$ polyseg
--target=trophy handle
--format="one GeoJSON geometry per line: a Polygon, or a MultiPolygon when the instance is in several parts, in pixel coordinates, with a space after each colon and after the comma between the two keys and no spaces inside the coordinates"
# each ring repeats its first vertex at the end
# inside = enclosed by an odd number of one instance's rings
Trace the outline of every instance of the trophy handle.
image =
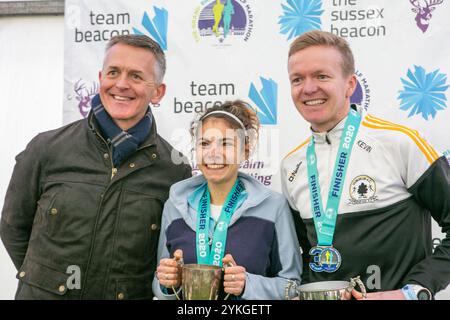
{"type": "MultiPolygon", "coordinates": [[[[234,265],[230,262],[226,264],[227,265],[223,267],[223,269],[224,271],[226,267],[233,267],[234,265]]],[[[227,300],[229,298],[230,294],[229,292],[225,297],[224,300],[227,300]]]]}
{"type": "MultiPolygon", "coordinates": [[[[290,294],[289,294],[291,289],[293,289],[296,293],[297,291],[297,282],[293,280],[289,279],[288,278],[285,288],[285,300],[291,300],[290,298],[290,294]]],[[[298,293],[297,296],[298,298],[298,293]]]]}
{"type": "MultiPolygon", "coordinates": [[[[178,294],[173,285],[172,288],[172,289],[177,299],[177,300],[181,300],[181,299],[178,294]]],[[[181,267],[184,265],[184,262],[182,258],[181,259],[177,261],[178,266],[181,267]]]]}
{"type": "Polygon", "coordinates": [[[360,289],[362,294],[362,295],[364,299],[368,296],[367,295],[366,289],[363,282],[361,281],[360,276],[356,276],[358,277],[352,278],[350,280],[351,288],[349,292],[351,293],[351,292],[356,286],[357,284],[360,289]]]}

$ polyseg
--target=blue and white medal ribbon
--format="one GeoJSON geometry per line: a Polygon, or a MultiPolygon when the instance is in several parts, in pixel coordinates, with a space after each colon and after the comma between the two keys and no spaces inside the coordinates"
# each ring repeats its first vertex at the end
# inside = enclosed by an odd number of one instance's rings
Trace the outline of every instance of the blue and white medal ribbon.
{"type": "Polygon", "coordinates": [[[342,260],[339,251],[332,246],[335,229],[338,210],[348,166],[352,150],[360,124],[361,116],[351,108],[344,126],[344,132],[341,138],[331,182],[325,211],[323,210],[317,166],[314,137],[312,137],[307,149],[307,160],[308,182],[310,193],[311,208],[316,232],[318,240],[318,245],[312,248],[309,253],[313,257],[312,261],[309,265],[312,270],[316,272],[334,272],[340,267],[342,260]]]}
{"type": "Polygon", "coordinates": [[[241,194],[244,190],[244,186],[238,177],[224,204],[218,221],[213,234],[212,251],[208,242],[209,230],[209,221],[211,216],[210,209],[210,194],[206,183],[205,185],[205,189],[199,203],[196,231],[196,241],[197,263],[202,264],[207,264],[211,265],[222,266],[222,260],[224,255],[227,236],[228,226],[231,220],[232,215],[236,209],[241,194]]]}

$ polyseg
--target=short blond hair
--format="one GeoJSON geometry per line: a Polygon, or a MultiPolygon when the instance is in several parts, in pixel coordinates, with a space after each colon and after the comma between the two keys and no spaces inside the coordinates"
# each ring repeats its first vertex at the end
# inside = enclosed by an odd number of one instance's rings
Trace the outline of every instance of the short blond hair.
{"type": "Polygon", "coordinates": [[[290,58],[293,54],[312,46],[327,46],[332,47],[338,50],[342,58],[341,66],[344,75],[349,76],[355,73],[355,66],[354,57],[352,52],[348,43],[345,39],[328,32],[318,30],[314,30],[305,33],[301,35],[294,40],[290,46],[289,53],[288,57],[290,58]]]}

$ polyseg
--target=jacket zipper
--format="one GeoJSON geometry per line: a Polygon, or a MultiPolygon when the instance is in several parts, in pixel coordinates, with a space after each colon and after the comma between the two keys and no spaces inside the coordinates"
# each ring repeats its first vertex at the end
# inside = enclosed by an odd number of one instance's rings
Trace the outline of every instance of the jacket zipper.
{"type": "MultiPolygon", "coordinates": [[[[108,152],[109,157],[112,169],[111,174],[111,179],[110,177],[111,181],[117,172],[117,168],[115,168],[113,163],[111,151],[109,147],[107,142],[105,141],[103,137],[94,130],[94,132],[105,144],[107,146],[108,152]]],[[[91,241],[89,256],[88,261],[86,268],[86,274],[88,274],[90,268],[92,256],[92,252],[93,244],[91,241]]],[[[98,222],[99,210],[100,212],[103,200],[102,198],[100,205],[97,209],[97,216],[95,224],[95,229],[96,229],[98,222]]],[[[84,289],[88,278],[86,276],[85,278],[80,296],[81,298],[83,297],[85,293],[84,289]]],[[[95,236],[95,230],[94,232],[94,238],[95,236]]],[[[110,188],[108,186],[106,189],[110,188]]]]}
{"type": "MultiPolygon", "coordinates": [[[[103,137],[94,130],[95,134],[100,137],[100,139],[104,142],[107,147],[110,160],[112,169],[111,174],[111,181],[117,173],[118,169],[114,167],[113,160],[110,148],[109,148],[108,144],[103,137]]],[[[90,268],[92,256],[92,252],[93,244],[91,241],[90,250],[87,266],[86,269],[86,274],[88,274],[90,268]]],[[[87,282],[88,277],[85,277],[85,278],[80,296],[82,298],[85,293],[84,289],[87,282]]],[[[97,216],[96,225],[97,227],[99,212],[101,208],[101,205],[100,205],[97,210],[97,216]]],[[[152,144],[144,146],[143,146],[137,149],[140,150],[144,148],[156,145],[157,144],[152,144]]],[[[110,188],[108,186],[106,189],[110,188]]],[[[103,198],[102,201],[100,202],[103,202],[103,198]]]]}
{"type": "Polygon", "coordinates": [[[114,167],[112,154],[108,144],[101,135],[94,131],[97,136],[104,142],[107,147],[110,161],[112,169],[111,170],[111,176],[110,180],[112,180],[117,173],[118,169],[114,167]]]}
{"type": "Polygon", "coordinates": [[[112,180],[117,172],[117,168],[113,167],[112,168],[111,180],[112,180]]]}

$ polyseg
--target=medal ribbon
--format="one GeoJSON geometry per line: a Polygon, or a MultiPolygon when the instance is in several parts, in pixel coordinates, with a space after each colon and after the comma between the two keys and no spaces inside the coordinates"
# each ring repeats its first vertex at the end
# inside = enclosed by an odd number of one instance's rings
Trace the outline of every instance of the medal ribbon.
{"type": "Polygon", "coordinates": [[[307,149],[307,160],[308,182],[310,193],[311,208],[319,246],[332,246],[339,205],[352,149],[360,125],[361,117],[355,110],[351,108],[344,126],[344,132],[341,138],[339,148],[336,159],[326,205],[326,211],[324,212],[322,203],[316,157],[314,137],[312,137],[307,149]]]}
{"type": "Polygon", "coordinates": [[[222,260],[224,255],[228,228],[231,218],[237,206],[241,194],[245,187],[238,177],[224,204],[218,221],[214,231],[211,251],[208,240],[209,234],[209,223],[211,215],[210,208],[210,193],[206,183],[205,185],[205,189],[199,203],[196,231],[196,241],[197,263],[202,264],[207,264],[211,265],[222,266],[222,260]]]}

